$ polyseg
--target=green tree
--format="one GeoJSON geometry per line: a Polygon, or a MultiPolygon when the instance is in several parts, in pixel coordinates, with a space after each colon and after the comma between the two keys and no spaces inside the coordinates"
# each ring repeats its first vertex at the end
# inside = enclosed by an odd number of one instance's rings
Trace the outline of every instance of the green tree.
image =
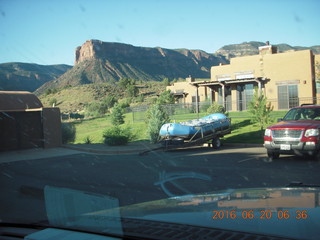
{"type": "Polygon", "coordinates": [[[134,85],[127,85],[126,90],[126,95],[129,97],[136,97],[138,95],[139,91],[139,89],[134,85]]]}
{"type": "Polygon", "coordinates": [[[115,104],[115,105],[112,110],[111,117],[111,121],[113,125],[118,126],[124,123],[125,122],[124,119],[124,108],[119,104],[115,104]]]}
{"type": "Polygon", "coordinates": [[[125,89],[129,86],[135,85],[135,80],[126,78],[123,78],[119,80],[118,85],[120,88],[125,89]]]}
{"type": "Polygon", "coordinates": [[[169,116],[168,115],[164,110],[161,105],[157,104],[151,106],[150,107],[147,112],[147,130],[149,138],[151,143],[155,143],[158,142],[159,138],[159,132],[162,125],[169,122],[170,120],[169,116]]]}
{"type": "Polygon", "coordinates": [[[252,101],[249,103],[248,110],[252,115],[252,122],[257,123],[262,131],[269,123],[270,123],[272,119],[271,117],[271,113],[273,110],[273,106],[271,106],[271,102],[267,102],[267,98],[264,96],[263,92],[258,90],[259,89],[255,89],[254,95],[252,101]]]}
{"type": "Polygon", "coordinates": [[[111,108],[119,101],[116,99],[117,98],[111,95],[108,96],[103,99],[103,103],[109,108],[111,108]]]}
{"type": "Polygon", "coordinates": [[[108,111],[108,107],[106,103],[102,102],[102,103],[97,102],[93,102],[87,105],[86,104],[85,111],[85,115],[88,116],[95,117],[99,117],[103,115],[108,111]]]}
{"type": "Polygon", "coordinates": [[[56,98],[53,98],[49,99],[49,105],[53,107],[55,107],[57,104],[57,99],[56,98]]]}
{"type": "Polygon", "coordinates": [[[145,98],[143,94],[140,94],[140,95],[136,97],[136,102],[140,103],[144,102],[145,98]]]}
{"type": "Polygon", "coordinates": [[[170,86],[170,80],[168,78],[164,78],[162,82],[164,86],[170,86]]]}
{"type": "Polygon", "coordinates": [[[162,92],[157,100],[157,103],[161,105],[166,104],[173,104],[175,103],[174,96],[171,92],[170,90],[164,90],[166,91],[162,92]]]}

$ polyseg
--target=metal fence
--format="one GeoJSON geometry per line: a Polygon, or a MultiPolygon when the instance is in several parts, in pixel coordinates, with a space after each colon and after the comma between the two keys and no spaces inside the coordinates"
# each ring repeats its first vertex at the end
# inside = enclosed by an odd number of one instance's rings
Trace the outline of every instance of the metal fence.
{"type": "MultiPolygon", "coordinates": [[[[174,116],[197,113],[197,107],[199,108],[198,112],[199,114],[204,113],[206,112],[208,108],[211,104],[207,102],[200,102],[198,106],[194,103],[182,104],[181,103],[177,104],[170,104],[162,105],[162,106],[169,116],[174,116]]],[[[132,113],[132,121],[145,121],[146,117],[146,113],[150,105],[142,105],[144,106],[128,107],[127,109],[127,113],[132,113]]]]}
{"type": "MultiPolygon", "coordinates": [[[[204,116],[206,115],[207,109],[211,106],[211,102],[199,102],[199,104],[193,103],[188,103],[182,104],[184,103],[162,105],[162,106],[166,112],[167,112],[171,119],[179,120],[180,119],[185,119],[183,115],[190,114],[194,114],[198,113],[199,117],[204,116]],[[198,112],[197,110],[198,107],[198,112]]],[[[149,106],[150,105],[146,105],[142,106],[132,107],[127,108],[127,113],[132,113],[132,121],[145,121],[146,117],[146,111],[148,110],[149,106]]]]}
{"type": "MultiPolygon", "coordinates": [[[[199,104],[193,103],[185,103],[171,104],[163,105],[163,107],[168,114],[170,115],[171,119],[179,119],[179,115],[191,114],[198,113],[200,117],[205,115],[207,110],[212,104],[209,102],[199,102],[199,104]]],[[[277,111],[287,110],[293,107],[299,106],[303,104],[320,104],[320,98],[315,98],[309,97],[311,98],[292,98],[287,101],[281,101],[278,99],[269,99],[266,101],[270,102],[276,112],[277,111]]],[[[141,105],[143,106],[129,107],[127,109],[127,113],[132,113],[132,121],[145,121],[146,116],[146,112],[150,105],[141,105]]],[[[228,101],[223,104],[226,110],[231,112],[242,111],[246,111],[248,108],[248,102],[242,101],[228,101]]]]}

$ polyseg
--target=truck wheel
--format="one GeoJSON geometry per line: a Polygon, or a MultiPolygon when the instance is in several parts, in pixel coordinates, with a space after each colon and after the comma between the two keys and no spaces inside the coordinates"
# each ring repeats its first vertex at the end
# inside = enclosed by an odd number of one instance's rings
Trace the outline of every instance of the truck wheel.
{"type": "Polygon", "coordinates": [[[269,159],[271,160],[278,159],[280,155],[280,153],[279,152],[269,151],[267,153],[269,159]]]}
{"type": "Polygon", "coordinates": [[[316,151],[318,152],[314,152],[312,155],[312,159],[315,161],[320,161],[320,151],[316,151]]]}
{"type": "Polygon", "coordinates": [[[217,138],[213,138],[212,141],[212,148],[217,149],[221,147],[221,141],[219,137],[215,137],[217,138]]]}

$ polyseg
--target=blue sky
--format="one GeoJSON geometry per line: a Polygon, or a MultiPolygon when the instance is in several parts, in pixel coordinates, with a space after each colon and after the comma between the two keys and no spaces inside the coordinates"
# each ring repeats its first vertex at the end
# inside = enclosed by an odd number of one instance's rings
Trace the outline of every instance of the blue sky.
{"type": "Polygon", "coordinates": [[[320,0],[314,0],[207,0],[87,0],[0,0],[0,63],[11,62],[22,62],[44,64],[66,64],[73,65],[75,48],[90,39],[97,39],[108,42],[117,42],[130,44],[137,46],[151,47],[200,49],[212,54],[224,45],[240,43],[247,41],[269,41],[274,44],[285,43],[295,46],[309,46],[320,45],[320,0]]]}

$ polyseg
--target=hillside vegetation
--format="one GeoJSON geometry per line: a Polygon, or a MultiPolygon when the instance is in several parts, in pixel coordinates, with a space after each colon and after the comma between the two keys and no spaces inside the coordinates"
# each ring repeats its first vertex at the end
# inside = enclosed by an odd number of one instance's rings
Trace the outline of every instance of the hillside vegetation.
{"type": "Polygon", "coordinates": [[[118,83],[109,84],[109,83],[90,84],[86,84],[73,87],[67,86],[61,89],[49,89],[39,97],[44,106],[51,107],[54,103],[55,107],[59,107],[62,113],[76,113],[85,114],[86,107],[95,103],[100,104],[108,97],[114,97],[119,102],[133,106],[140,104],[149,104],[155,101],[157,97],[165,90],[166,86],[165,82],[157,82],[153,81],[149,82],[137,81],[132,85],[136,90],[131,93],[128,89],[130,88],[125,88],[118,83]]]}

